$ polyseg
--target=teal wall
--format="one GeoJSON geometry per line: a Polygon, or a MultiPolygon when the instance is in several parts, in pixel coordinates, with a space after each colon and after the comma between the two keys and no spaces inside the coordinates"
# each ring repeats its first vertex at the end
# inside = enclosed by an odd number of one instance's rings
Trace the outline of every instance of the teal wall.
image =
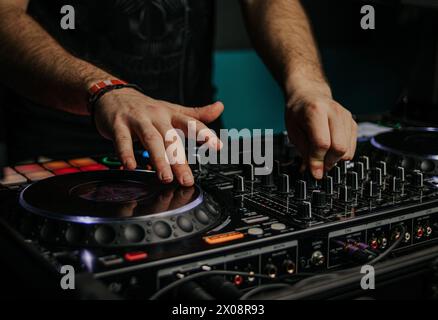
{"type": "MultiPolygon", "coordinates": [[[[214,81],[217,91],[217,99],[221,100],[225,106],[223,117],[224,128],[272,128],[276,133],[284,129],[284,121],[283,116],[284,100],[280,89],[260,59],[253,50],[238,50],[236,51],[217,51],[215,55],[215,64],[214,81]]],[[[386,58],[377,54],[372,50],[336,47],[338,48],[322,48],[322,60],[336,100],[355,114],[373,114],[387,111],[394,106],[401,91],[400,81],[396,66],[397,60],[395,54],[386,58]]]]}

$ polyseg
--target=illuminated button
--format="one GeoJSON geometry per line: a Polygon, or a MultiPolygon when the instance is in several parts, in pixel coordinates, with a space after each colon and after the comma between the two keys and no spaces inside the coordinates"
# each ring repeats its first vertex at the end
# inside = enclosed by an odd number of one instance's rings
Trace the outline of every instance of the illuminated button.
{"type": "Polygon", "coordinates": [[[114,166],[121,166],[122,164],[117,157],[105,157],[101,160],[105,165],[114,166]]]}
{"type": "Polygon", "coordinates": [[[38,171],[40,172],[36,172],[25,174],[25,176],[31,181],[39,181],[53,176],[55,175],[48,171],[38,171]]]}
{"type": "Polygon", "coordinates": [[[13,175],[17,174],[17,172],[13,169],[10,167],[5,167],[4,166],[3,171],[4,176],[13,175]]]}
{"type": "Polygon", "coordinates": [[[37,164],[26,164],[28,165],[23,165],[17,166],[16,165],[15,170],[23,174],[35,172],[42,171],[46,170],[44,168],[37,164]]]}
{"type": "Polygon", "coordinates": [[[4,175],[6,176],[2,179],[0,179],[0,185],[7,187],[14,186],[26,183],[27,181],[27,179],[21,175],[19,174],[13,174],[11,175],[4,175]]]}
{"type": "Polygon", "coordinates": [[[229,232],[231,233],[226,233],[203,237],[204,241],[210,245],[223,243],[243,238],[244,234],[240,232],[229,232]]]}
{"type": "Polygon", "coordinates": [[[88,166],[93,165],[98,163],[94,160],[90,158],[79,158],[77,159],[72,159],[68,161],[72,166],[79,167],[80,167],[88,166]]]}
{"type": "Polygon", "coordinates": [[[52,162],[48,162],[41,164],[47,169],[53,171],[58,169],[62,169],[72,167],[67,162],[63,161],[50,161],[52,162]]]}
{"type": "Polygon", "coordinates": [[[81,172],[82,171],[99,171],[108,170],[108,167],[105,166],[101,164],[95,164],[91,165],[85,166],[79,168],[81,172]]]}
{"type": "Polygon", "coordinates": [[[80,172],[80,170],[76,168],[70,167],[71,168],[58,169],[53,171],[54,174],[57,175],[62,175],[75,173],[80,172]]]}
{"type": "Polygon", "coordinates": [[[145,158],[150,158],[150,156],[149,152],[145,150],[142,154],[142,157],[145,158]]]}
{"type": "Polygon", "coordinates": [[[271,229],[276,231],[280,231],[286,229],[286,225],[282,223],[274,223],[271,225],[271,229]]]}
{"type": "Polygon", "coordinates": [[[100,256],[99,261],[103,266],[107,267],[120,264],[123,263],[123,259],[120,257],[116,255],[110,255],[108,256],[101,257],[100,256]]]}
{"type": "Polygon", "coordinates": [[[259,228],[252,228],[248,229],[248,234],[251,235],[257,236],[258,235],[262,235],[264,233],[263,229],[259,228]]]}
{"type": "Polygon", "coordinates": [[[146,259],[148,255],[147,254],[146,252],[138,251],[139,252],[134,252],[126,253],[124,257],[126,261],[133,262],[142,260],[146,259]]]}

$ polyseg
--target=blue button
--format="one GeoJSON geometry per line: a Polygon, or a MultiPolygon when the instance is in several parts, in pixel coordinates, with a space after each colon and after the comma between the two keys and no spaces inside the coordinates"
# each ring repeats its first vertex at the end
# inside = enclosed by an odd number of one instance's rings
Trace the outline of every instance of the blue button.
{"type": "Polygon", "coordinates": [[[149,152],[145,150],[142,154],[142,157],[145,158],[149,158],[150,157],[149,152]]]}

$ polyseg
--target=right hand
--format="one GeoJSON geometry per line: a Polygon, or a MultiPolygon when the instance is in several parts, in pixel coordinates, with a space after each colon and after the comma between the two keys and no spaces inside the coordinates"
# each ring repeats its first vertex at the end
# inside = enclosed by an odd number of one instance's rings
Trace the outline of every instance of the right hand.
{"type": "Polygon", "coordinates": [[[171,165],[168,160],[171,155],[166,152],[169,142],[164,141],[166,134],[169,130],[180,129],[187,135],[187,127],[188,121],[195,121],[197,134],[202,130],[206,141],[211,147],[220,149],[222,144],[213,131],[209,130],[204,123],[210,123],[220,116],[224,108],[223,104],[219,102],[200,108],[189,108],[148,97],[133,89],[126,88],[110,91],[102,96],[95,107],[95,120],[97,128],[102,136],[113,141],[117,153],[125,168],[133,171],[137,166],[133,150],[133,139],[138,139],[150,153],[152,163],[156,170],[158,178],[164,183],[169,183],[173,181],[175,175],[179,183],[184,186],[191,186],[195,183],[192,173],[183,154],[185,161],[171,165]]]}

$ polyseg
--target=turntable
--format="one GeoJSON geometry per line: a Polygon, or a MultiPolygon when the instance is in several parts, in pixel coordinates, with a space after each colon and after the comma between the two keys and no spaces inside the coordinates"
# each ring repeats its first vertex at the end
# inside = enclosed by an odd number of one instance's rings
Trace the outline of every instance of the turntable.
{"type": "Polygon", "coordinates": [[[408,128],[401,130],[396,130],[380,134],[372,138],[371,143],[376,149],[396,159],[401,159],[401,165],[407,169],[417,169],[429,174],[438,174],[438,128],[422,128],[408,128]]]}
{"type": "Polygon", "coordinates": [[[21,227],[36,236],[43,241],[64,245],[87,247],[95,246],[104,247],[125,247],[139,245],[155,244],[183,238],[207,231],[219,221],[219,211],[216,204],[197,186],[186,188],[174,184],[166,185],[159,183],[153,172],[106,170],[108,171],[85,172],[56,176],[29,185],[20,194],[19,203],[26,211],[21,227]]]}

